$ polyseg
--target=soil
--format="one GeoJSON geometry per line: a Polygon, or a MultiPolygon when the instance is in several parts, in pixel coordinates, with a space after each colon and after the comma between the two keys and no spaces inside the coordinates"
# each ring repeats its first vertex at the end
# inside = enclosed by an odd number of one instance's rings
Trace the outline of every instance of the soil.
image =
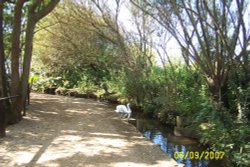
{"type": "Polygon", "coordinates": [[[7,136],[0,140],[0,167],[31,167],[35,166],[40,167],[122,167],[129,166],[139,167],[150,166],[169,167],[182,166],[172,159],[165,153],[160,150],[159,146],[155,145],[146,139],[137,131],[135,127],[130,124],[125,120],[120,119],[118,115],[114,112],[114,107],[104,103],[88,99],[66,97],[62,96],[39,94],[31,93],[31,105],[28,106],[27,114],[20,123],[7,127],[7,136]]]}

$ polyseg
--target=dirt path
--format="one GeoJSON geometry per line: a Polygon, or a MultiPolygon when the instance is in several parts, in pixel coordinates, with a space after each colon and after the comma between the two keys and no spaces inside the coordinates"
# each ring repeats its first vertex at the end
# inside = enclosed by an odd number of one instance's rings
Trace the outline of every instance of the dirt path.
{"type": "Polygon", "coordinates": [[[158,146],[154,145],[143,137],[136,130],[133,126],[124,121],[120,120],[112,107],[92,100],[72,98],[57,96],[38,94],[32,94],[31,99],[31,104],[28,108],[28,114],[20,123],[7,128],[7,137],[0,140],[0,167],[15,167],[24,166],[31,167],[35,166],[42,167],[94,167],[98,166],[103,167],[117,167],[128,166],[141,167],[147,166],[176,167],[177,163],[160,150],[158,146]]]}

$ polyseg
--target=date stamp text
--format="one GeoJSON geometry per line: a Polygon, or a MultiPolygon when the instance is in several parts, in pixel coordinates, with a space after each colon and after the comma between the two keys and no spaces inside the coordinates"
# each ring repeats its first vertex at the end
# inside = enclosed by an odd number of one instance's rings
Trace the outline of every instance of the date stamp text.
{"type": "Polygon", "coordinates": [[[194,159],[199,160],[203,159],[210,160],[218,160],[223,159],[223,158],[225,154],[225,152],[223,151],[204,151],[200,152],[196,151],[189,151],[185,152],[179,151],[181,152],[175,152],[174,154],[174,158],[177,159],[194,159]]]}

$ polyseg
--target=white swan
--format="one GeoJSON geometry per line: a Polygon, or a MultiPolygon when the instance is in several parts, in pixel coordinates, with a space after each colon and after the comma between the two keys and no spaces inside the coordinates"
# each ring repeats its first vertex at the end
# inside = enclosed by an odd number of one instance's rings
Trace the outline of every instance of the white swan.
{"type": "Polygon", "coordinates": [[[132,112],[130,108],[130,104],[128,102],[127,106],[123,105],[120,105],[116,106],[116,110],[115,111],[120,114],[125,118],[126,117],[129,119],[131,115],[132,112]]]}

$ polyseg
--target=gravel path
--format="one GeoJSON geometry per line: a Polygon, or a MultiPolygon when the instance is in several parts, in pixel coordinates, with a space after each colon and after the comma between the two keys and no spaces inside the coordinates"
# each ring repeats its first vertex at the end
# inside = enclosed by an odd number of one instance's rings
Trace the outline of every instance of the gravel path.
{"type": "Polygon", "coordinates": [[[0,167],[17,167],[22,166],[31,167],[35,166],[40,167],[114,167],[133,167],[143,167],[148,166],[171,167],[180,166],[171,158],[161,151],[159,147],[146,140],[133,126],[118,117],[113,108],[103,103],[87,99],[83,99],[66,97],[41,94],[31,94],[31,105],[28,107],[27,116],[18,124],[7,127],[7,136],[0,140],[0,167]]]}

